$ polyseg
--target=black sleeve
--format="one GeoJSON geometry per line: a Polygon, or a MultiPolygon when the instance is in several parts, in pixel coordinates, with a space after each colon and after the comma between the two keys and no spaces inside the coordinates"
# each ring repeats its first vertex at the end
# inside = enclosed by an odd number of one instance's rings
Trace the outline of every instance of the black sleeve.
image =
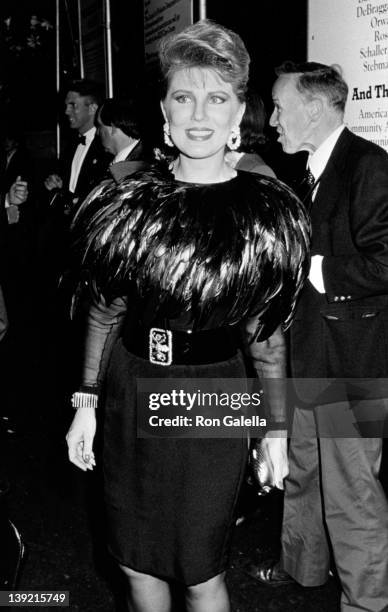
{"type": "Polygon", "coordinates": [[[91,306],[88,314],[83,373],[82,390],[98,393],[105,376],[107,367],[109,361],[113,346],[119,335],[124,321],[127,310],[127,304],[126,299],[120,297],[115,299],[107,306],[102,298],[91,306]]]}
{"type": "Polygon", "coordinates": [[[245,351],[247,355],[251,360],[256,373],[259,378],[264,395],[264,402],[269,429],[286,429],[287,416],[287,396],[286,373],[286,364],[287,352],[285,338],[280,326],[265,340],[258,342],[254,340],[254,333],[257,323],[255,318],[246,320],[245,331],[246,340],[245,351]]]}

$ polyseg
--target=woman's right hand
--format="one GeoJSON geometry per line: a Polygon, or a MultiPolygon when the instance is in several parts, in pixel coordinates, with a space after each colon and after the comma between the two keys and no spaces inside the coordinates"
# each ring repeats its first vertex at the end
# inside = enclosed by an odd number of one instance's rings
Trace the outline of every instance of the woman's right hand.
{"type": "Polygon", "coordinates": [[[92,448],[96,429],[96,417],[94,408],[79,408],[76,412],[73,421],[67,434],[66,439],[68,446],[68,453],[70,461],[84,471],[91,470],[96,465],[94,455],[92,448]]]}

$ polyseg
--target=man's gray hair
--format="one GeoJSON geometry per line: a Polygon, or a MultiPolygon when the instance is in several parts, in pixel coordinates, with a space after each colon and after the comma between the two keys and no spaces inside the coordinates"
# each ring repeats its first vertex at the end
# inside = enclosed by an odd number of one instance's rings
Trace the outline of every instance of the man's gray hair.
{"type": "Polygon", "coordinates": [[[345,109],[348,93],[348,87],[342,76],[340,67],[337,65],[330,66],[314,62],[297,63],[290,61],[286,61],[274,70],[277,76],[289,74],[294,74],[298,75],[296,87],[303,94],[312,97],[317,94],[324,95],[335,109],[343,113],[345,109]]]}

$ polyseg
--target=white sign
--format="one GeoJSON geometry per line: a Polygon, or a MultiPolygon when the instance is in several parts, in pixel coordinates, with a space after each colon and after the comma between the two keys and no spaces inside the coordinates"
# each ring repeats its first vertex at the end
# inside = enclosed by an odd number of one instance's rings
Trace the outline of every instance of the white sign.
{"type": "Polygon", "coordinates": [[[158,46],[161,39],[165,36],[174,32],[178,32],[193,23],[193,4],[192,0],[145,0],[144,5],[144,26],[145,62],[148,68],[157,63],[158,53],[158,46]]]}
{"type": "Polygon", "coordinates": [[[349,96],[346,109],[345,120],[349,128],[355,133],[379,145],[388,151],[388,2],[379,0],[310,0],[309,5],[308,60],[328,64],[338,64],[342,69],[344,77],[349,87],[349,96]]]}

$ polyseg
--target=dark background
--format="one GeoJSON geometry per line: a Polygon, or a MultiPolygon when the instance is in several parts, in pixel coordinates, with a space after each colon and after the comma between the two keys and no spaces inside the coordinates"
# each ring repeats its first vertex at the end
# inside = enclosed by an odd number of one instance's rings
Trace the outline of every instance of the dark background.
{"type": "MultiPolygon", "coordinates": [[[[0,51],[2,59],[0,74],[0,96],[1,114],[4,120],[9,114],[17,117],[18,124],[26,131],[33,155],[39,159],[55,157],[55,128],[57,119],[63,121],[63,97],[56,94],[55,53],[55,0],[2,0],[0,8],[0,51]],[[39,23],[45,20],[52,26],[48,29],[39,25],[32,31],[30,21],[32,15],[37,15],[39,23]],[[4,19],[12,17],[11,28],[5,27],[4,19]]],[[[271,113],[271,87],[275,77],[273,68],[286,59],[302,61],[306,58],[307,0],[288,1],[258,0],[207,0],[207,16],[238,32],[245,42],[251,57],[251,83],[263,97],[268,113],[271,113]]],[[[143,0],[111,0],[111,17],[114,96],[125,96],[144,86],[145,78],[143,51],[143,0]]],[[[78,35],[76,23],[77,0],[60,0],[61,32],[61,84],[63,90],[71,78],[79,78],[79,69],[77,53],[78,35]]],[[[282,157],[279,147],[273,145],[267,155],[282,175],[282,157]]],[[[287,156],[287,165],[290,169],[298,161],[287,156]]],[[[198,18],[198,4],[194,4],[194,17],[198,18]]],[[[66,125],[62,130],[66,138],[66,125]]]]}

